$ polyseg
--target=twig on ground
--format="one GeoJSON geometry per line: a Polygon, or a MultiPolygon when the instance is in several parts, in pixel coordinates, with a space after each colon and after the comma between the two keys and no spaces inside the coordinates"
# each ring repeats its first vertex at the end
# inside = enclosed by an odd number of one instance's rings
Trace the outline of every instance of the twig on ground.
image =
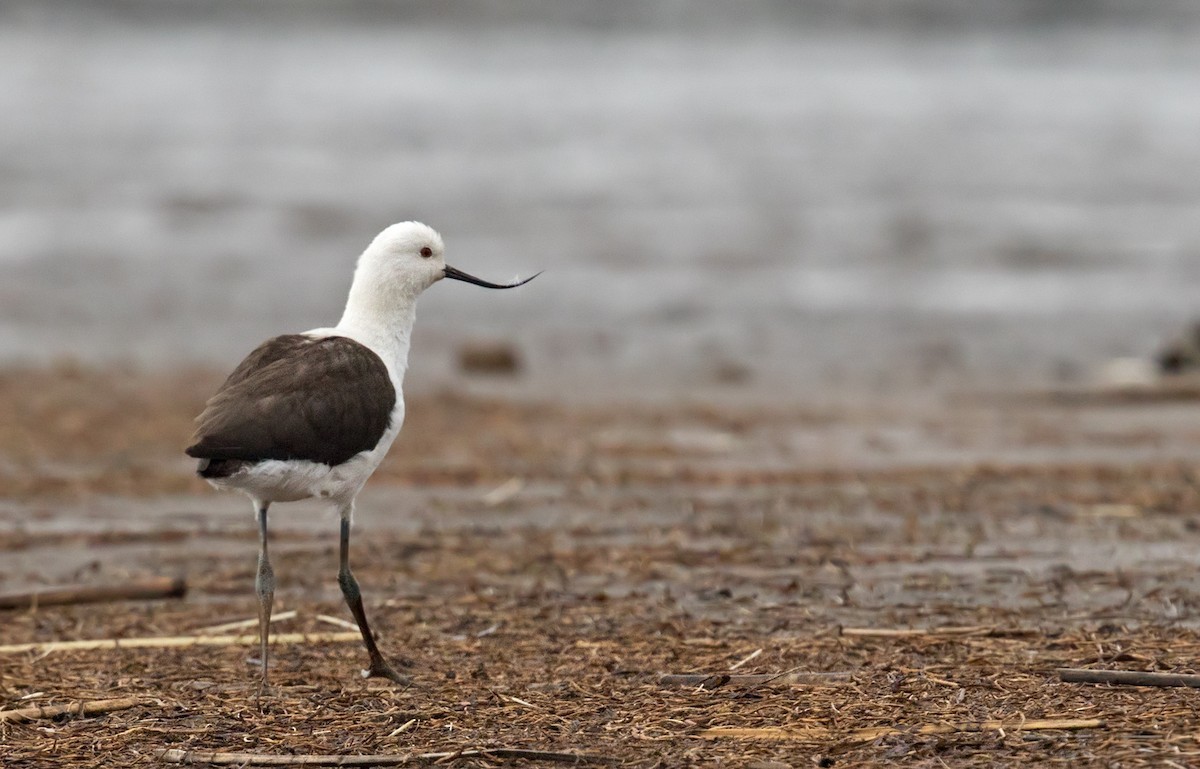
{"type": "MultiPolygon", "coordinates": [[[[237,629],[257,627],[259,620],[255,618],[247,619],[203,627],[191,631],[193,635],[214,635],[237,629]]],[[[295,618],[298,614],[295,609],[270,615],[269,621],[273,623],[295,618]]]]}
{"type": "Polygon", "coordinates": [[[1006,721],[994,720],[953,724],[928,724],[912,729],[903,729],[891,727],[882,727],[857,730],[851,734],[849,740],[857,743],[874,741],[880,737],[897,734],[909,734],[928,735],[962,733],[974,733],[988,731],[1002,731],[1009,732],[1059,730],[1080,730],[1101,728],[1105,726],[1105,722],[1099,719],[1035,719],[1020,721],[1006,721]]]}
{"type": "Polygon", "coordinates": [[[742,659],[730,666],[729,670],[732,671],[736,670],[761,655],[763,651],[762,647],[757,649],[742,659]]]}
{"type": "Polygon", "coordinates": [[[1200,675],[1190,674],[1156,673],[1132,671],[1076,669],[1059,669],[1057,672],[1061,681],[1069,683],[1087,683],[1161,687],[1187,687],[1200,688],[1200,675]]]}
{"type": "Polygon", "coordinates": [[[37,706],[5,711],[0,711],[0,722],[20,722],[54,718],[65,715],[93,715],[127,709],[144,703],[144,700],[136,698],[119,698],[77,702],[58,705],[37,706]]]}
{"type": "Polygon", "coordinates": [[[525,480],[514,476],[502,484],[483,495],[482,502],[489,507],[494,507],[509,501],[517,496],[525,488],[525,480]]]}
{"type": "Polygon", "coordinates": [[[984,636],[1007,635],[1024,635],[1034,631],[1023,629],[1005,629],[992,626],[950,626],[937,628],[843,628],[839,631],[841,636],[860,637],[901,638],[910,637],[939,636],[984,636]]]}
{"type": "Polygon", "coordinates": [[[750,674],[732,675],[725,673],[703,674],[664,674],[659,679],[660,685],[669,686],[673,685],[702,686],[712,689],[727,685],[748,686],[771,684],[818,686],[839,686],[851,682],[851,673],[847,671],[839,672],[812,672],[791,671],[778,674],[750,674]]]}
{"type": "Polygon", "coordinates": [[[708,739],[754,739],[807,742],[817,742],[832,739],[839,739],[849,743],[865,743],[889,735],[928,735],[962,733],[974,733],[986,731],[1009,731],[1076,730],[1101,728],[1106,724],[1100,719],[1045,719],[1018,721],[991,721],[960,723],[943,723],[927,724],[912,728],[884,727],[875,727],[851,731],[847,734],[840,734],[828,729],[815,727],[809,728],[762,727],[758,728],[714,727],[701,731],[697,736],[708,739]]]}
{"type": "Polygon", "coordinates": [[[182,597],[186,592],[186,581],[182,578],[158,577],[147,577],[116,585],[75,585],[4,594],[0,596],[0,609],[19,609],[55,605],[69,605],[126,600],[141,600],[182,597]]]}
{"type": "Polygon", "coordinates": [[[586,754],[507,748],[494,748],[417,754],[347,755],[270,755],[230,752],[190,751],[171,749],[159,751],[156,756],[168,763],[233,765],[242,766],[399,766],[465,758],[523,759],[523,760],[581,764],[588,763],[611,763],[611,758],[586,754]]]}
{"type": "Polygon", "coordinates": [[[416,718],[412,718],[388,734],[387,737],[394,737],[406,731],[418,722],[416,718]]]}
{"type": "MultiPolygon", "coordinates": [[[[257,635],[216,635],[204,636],[149,637],[121,639],[101,639],[70,641],[18,643],[0,646],[0,654],[9,654],[31,652],[45,653],[68,650],[115,650],[137,648],[171,648],[195,646],[246,646],[260,643],[257,635]]],[[[347,642],[361,640],[360,633],[340,632],[332,633],[286,633],[274,634],[269,638],[272,644],[347,642]]]]}
{"type": "Polygon", "coordinates": [[[343,619],[322,614],[317,614],[314,619],[324,623],[357,631],[359,627],[355,624],[343,619]]]}

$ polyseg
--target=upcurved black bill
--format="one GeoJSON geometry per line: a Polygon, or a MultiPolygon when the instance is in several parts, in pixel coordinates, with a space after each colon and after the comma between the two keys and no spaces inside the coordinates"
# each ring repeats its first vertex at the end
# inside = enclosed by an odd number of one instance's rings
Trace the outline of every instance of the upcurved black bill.
{"type": "Polygon", "coordinates": [[[532,280],[542,273],[540,272],[524,280],[508,284],[498,284],[486,281],[449,266],[444,267],[444,277],[467,282],[487,288],[496,289],[507,289],[517,287],[525,284],[532,280]]]}

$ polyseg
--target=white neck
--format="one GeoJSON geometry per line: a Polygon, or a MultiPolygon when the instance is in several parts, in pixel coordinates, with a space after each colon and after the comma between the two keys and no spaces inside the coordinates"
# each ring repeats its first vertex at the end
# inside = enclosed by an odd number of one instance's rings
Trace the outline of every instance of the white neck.
{"type": "Polygon", "coordinates": [[[352,338],[368,346],[380,356],[398,382],[402,380],[406,370],[412,330],[415,322],[415,308],[417,295],[393,281],[381,280],[369,260],[363,260],[356,270],[343,315],[334,332],[352,338]]]}

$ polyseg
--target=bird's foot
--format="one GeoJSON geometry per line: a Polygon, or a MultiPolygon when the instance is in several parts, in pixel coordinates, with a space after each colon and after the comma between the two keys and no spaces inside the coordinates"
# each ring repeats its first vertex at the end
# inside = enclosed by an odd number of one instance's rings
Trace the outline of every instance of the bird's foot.
{"type": "Polygon", "coordinates": [[[256,690],[254,699],[255,707],[261,711],[263,695],[268,692],[269,688],[268,680],[265,674],[260,679],[256,690]]]}
{"type": "Polygon", "coordinates": [[[390,680],[397,684],[406,688],[412,685],[413,681],[411,677],[399,673],[386,661],[380,656],[371,659],[370,667],[362,672],[364,678],[378,677],[390,680]]]}

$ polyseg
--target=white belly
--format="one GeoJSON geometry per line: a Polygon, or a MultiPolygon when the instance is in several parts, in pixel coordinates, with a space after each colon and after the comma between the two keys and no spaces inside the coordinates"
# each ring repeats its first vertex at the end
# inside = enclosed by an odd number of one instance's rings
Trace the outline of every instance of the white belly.
{"type": "Polygon", "coordinates": [[[401,388],[407,354],[407,335],[400,339],[379,338],[352,327],[314,329],[303,333],[316,338],[334,335],[345,336],[360,342],[375,351],[386,366],[397,397],[388,428],[374,449],[356,454],[344,463],[334,466],[303,460],[268,460],[257,463],[225,478],[209,479],[214,487],[241,491],[259,501],[272,502],[285,502],[311,498],[329,499],[339,505],[347,507],[383,459],[402,427],[405,411],[401,388]]]}
{"type": "Polygon", "coordinates": [[[345,462],[335,466],[304,460],[264,460],[226,477],[210,479],[210,484],[217,488],[241,491],[257,500],[267,502],[287,502],[310,498],[329,499],[340,505],[349,504],[381,462],[400,431],[404,416],[403,400],[398,398],[391,416],[391,424],[374,449],[358,453],[345,462]]]}

